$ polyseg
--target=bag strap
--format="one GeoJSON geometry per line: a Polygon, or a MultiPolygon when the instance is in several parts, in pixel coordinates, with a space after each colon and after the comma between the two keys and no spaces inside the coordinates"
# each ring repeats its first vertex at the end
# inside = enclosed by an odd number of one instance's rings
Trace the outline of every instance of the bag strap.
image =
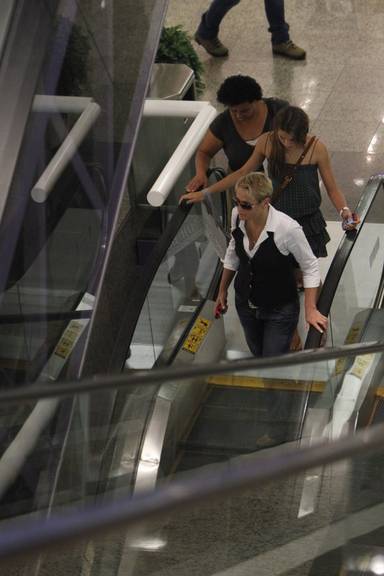
{"type": "Polygon", "coordinates": [[[282,192],[288,185],[293,179],[295,172],[297,168],[302,162],[308,151],[317,137],[313,136],[312,137],[307,144],[304,149],[302,153],[294,165],[290,169],[289,171],[284,177],[278,188],[274,191],[272,197],[272,201],[275,202],[282,192]]]}

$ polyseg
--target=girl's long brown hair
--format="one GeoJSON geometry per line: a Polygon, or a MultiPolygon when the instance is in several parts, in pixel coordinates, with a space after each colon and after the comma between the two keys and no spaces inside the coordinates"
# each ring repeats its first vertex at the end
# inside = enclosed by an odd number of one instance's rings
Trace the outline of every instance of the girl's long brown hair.
{"type": "Polygon", "coordinates": [[[295,142],[305,145],[307,135],[309,128],[309,120],[305,111],[298,107],[292,106],[287,106],[280,110],[276,115],[274,119],[274,126],[271,143],[271,154],[268,160],[269,171],[271,176],[276,177],[282,175],[285,162],[285,150],[278,137],[278,129],[282,130],[292,136],[295,142]]]}

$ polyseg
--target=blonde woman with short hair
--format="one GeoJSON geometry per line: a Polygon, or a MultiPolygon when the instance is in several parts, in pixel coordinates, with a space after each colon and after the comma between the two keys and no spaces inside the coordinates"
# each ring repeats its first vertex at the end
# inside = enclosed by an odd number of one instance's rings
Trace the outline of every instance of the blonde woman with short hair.
{"type": "Polygon", "coordinates": [[[272,186],[271,181],[261,172],[251,172],[237,181],[235,188],[235,206],[232,212],[232,237],[226,252],[223,272],[216,304],[222,311],[226,311],[228,289],[234,277],[235,301],[236,307],[250,351],[255,357],[276,355],[288,352],[298,321],[300,309],[295,277],[295,260],[303,271],[303,280],[305,296],[305,315],[307,323],[321,332],[327,329],[327,318],[318,311],[316,303],[320,277],[318,261],[314,255],[300,225],[290,217],[271,206],[272,186]]]}

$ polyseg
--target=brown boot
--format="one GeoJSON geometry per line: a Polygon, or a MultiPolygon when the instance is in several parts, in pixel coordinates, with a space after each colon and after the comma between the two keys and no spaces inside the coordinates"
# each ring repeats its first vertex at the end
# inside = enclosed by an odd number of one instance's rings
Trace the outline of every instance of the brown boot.
{"type": "Polygon", "coordinates": [[[211,39],[207,39],[203,38],[196,32],[194,36],[195,41],[204,48],[207,52],[213,56],[218,57],[224,57],[228,55],[228,50],[217,37],[211,39]]]}
{"type": "Polygon", "coordinates": [[[286,41],[288,42],[277,44],[273,44],[272,47],[273,54],[283,56],[290,59],[298,60],[302,60],[306,58],[306,54],[305,50],[300,47],[296,45],[290,40],[286,41]]]}

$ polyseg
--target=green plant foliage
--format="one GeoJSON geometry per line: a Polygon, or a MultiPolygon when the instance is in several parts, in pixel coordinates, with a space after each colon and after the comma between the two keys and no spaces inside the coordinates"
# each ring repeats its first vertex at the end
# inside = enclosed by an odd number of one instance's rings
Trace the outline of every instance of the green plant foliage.
{"type": "Polygon", "coordinates": [[[189,36],[185,30],[179,25],[171,27],[163,27],[156,58],[156,62],[169,63],[183,63],[187,65],[194,71],[195,77],[195,83],[197,94],[201,94],[205,87],[202,77],[204,70],[203,65],[194,49],[189,36]]]}

